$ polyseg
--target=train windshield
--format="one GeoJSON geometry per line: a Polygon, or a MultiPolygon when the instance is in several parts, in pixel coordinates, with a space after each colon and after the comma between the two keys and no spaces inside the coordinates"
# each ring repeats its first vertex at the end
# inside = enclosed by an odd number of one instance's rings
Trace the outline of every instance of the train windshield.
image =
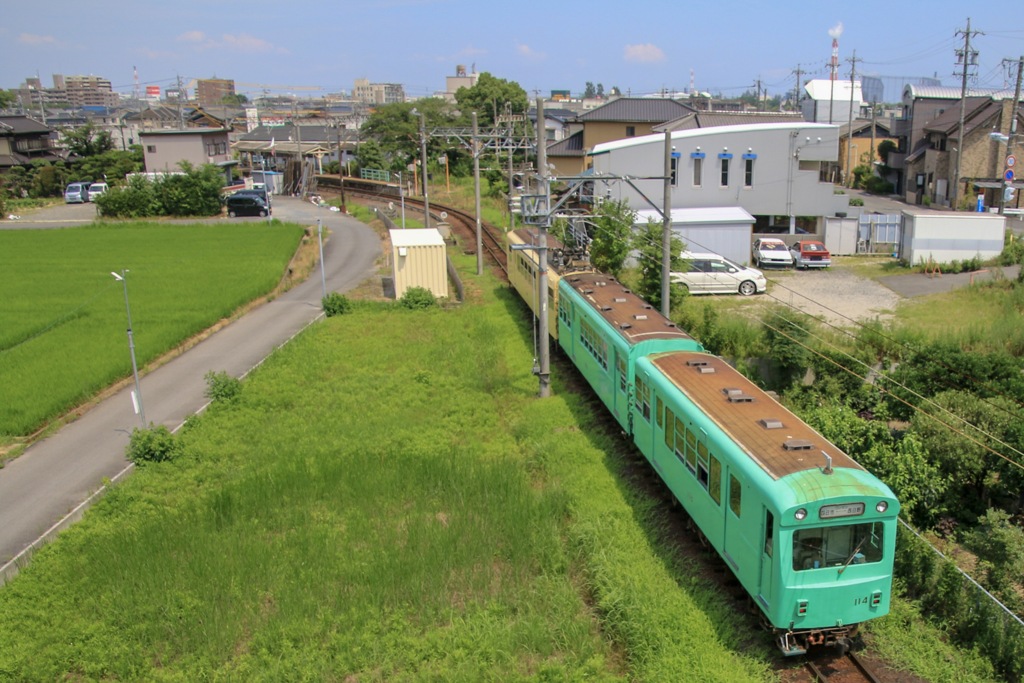
{"type": "Polygon", "coordinates": [[[880,562],[883,557],[883,522],[870,522],[811,529],[801,529],[794,532],[793,539],[793,570],[800,571],[825,567],[841,567],[847,565],[880,562]]]}

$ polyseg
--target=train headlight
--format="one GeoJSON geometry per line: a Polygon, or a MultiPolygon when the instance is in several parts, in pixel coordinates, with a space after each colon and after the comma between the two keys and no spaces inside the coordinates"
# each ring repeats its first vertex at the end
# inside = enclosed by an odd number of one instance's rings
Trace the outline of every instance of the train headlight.
{"type": "Polygon", "coordinates": [[[879,501],[876,505],[876,511],[879,513],[883,513],[887,510],[888,506],[887,501],[879,501]]]}
{"type": "Polygon", "coordinates": [[[796,520],[800,521],[804,520],[807,516],[807,512],[805,508],[800,508],[795,512],[795,516],[796,520]]]}

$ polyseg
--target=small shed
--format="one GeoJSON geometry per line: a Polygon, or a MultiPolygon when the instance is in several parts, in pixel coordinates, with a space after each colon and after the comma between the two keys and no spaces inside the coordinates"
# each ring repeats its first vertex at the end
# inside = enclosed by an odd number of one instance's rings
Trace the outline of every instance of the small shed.
{"type": "Polygon", "coordinates": [[[442,298],[448,297],[448,285],[445,243],[439,231],[432,229],[395,229],[389,231],[392,248],[391,256],[393,265],[395,292],[395,298],[401,298],[410,287],[422,287],[431,291],[435,297],[442,298]]]}
{"type": "MultiPolygon", "coordinates": [[[[671,212],[672,231],[686,244],[686,249],[692,251],[716,253],[743,265],[748,265],[751,257],[751,239],[755,218],[740,206],[726,207],[674,208],[671,212]]],[[[637,224],[645,225],[649,218],[661,223],[661,213],[653,210],[642,210],[637,212],[637,224]]]]}
{"type": "Polygon", "coordinates": [[[960,212],[925,212],[903,211],[903,226],[898,257],[912,265],[930,262],[941,264],[979,257],[984,260],[999,255],[1004,247],[1005,231],[1005,217],[997,214],[960,212]]]}

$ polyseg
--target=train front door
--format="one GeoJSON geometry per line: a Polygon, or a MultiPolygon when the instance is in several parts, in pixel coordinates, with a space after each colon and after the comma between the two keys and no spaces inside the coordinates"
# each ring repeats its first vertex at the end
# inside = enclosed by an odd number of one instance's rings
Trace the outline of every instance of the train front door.
{"type": "Polygon", "coordinates": [[[758,598],[764,608],[769,610],[772,600],[772,584],[774,548],[776,544],[774,518],[772,512],[764,507],[762,518],[764,524],[763,529],[763,539],[760,563],[758,598]]]}

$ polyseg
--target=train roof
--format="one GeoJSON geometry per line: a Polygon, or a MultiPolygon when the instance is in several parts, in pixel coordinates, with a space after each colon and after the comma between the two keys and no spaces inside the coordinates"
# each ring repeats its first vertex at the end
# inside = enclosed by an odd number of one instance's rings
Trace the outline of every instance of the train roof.
{"type": "Polygon", "coordinates": [[[833,468],[863,469],[860,465],[722,359],[705,353],[672,352],[651,356],[651,362],[658,369],[711,419],[770,476],[776,480],[795,473],[822,468],[827,464],[822,452],[831,457],[833,468]]]}
{"type": "MultiPolygon", "coordinates": [[[[539,228],[520,228],[509,232],[510,242],[521,244],[538,244],[539,228]]],[[[550,249],[562,249],[563,245],[559,239],[547,232],[546,246],[550,249]]],[[[536,259],[536,253],[530,252],[535,261],[536,259]]]]}
{"type": "Polygon", "coordinates": [[[630,344],[656,339],[681,339],[694,340],[691,336],[679,328],[650,305],[610,275],[594,271],[563,274],[561,280],[589,304],[630,344]]]}

